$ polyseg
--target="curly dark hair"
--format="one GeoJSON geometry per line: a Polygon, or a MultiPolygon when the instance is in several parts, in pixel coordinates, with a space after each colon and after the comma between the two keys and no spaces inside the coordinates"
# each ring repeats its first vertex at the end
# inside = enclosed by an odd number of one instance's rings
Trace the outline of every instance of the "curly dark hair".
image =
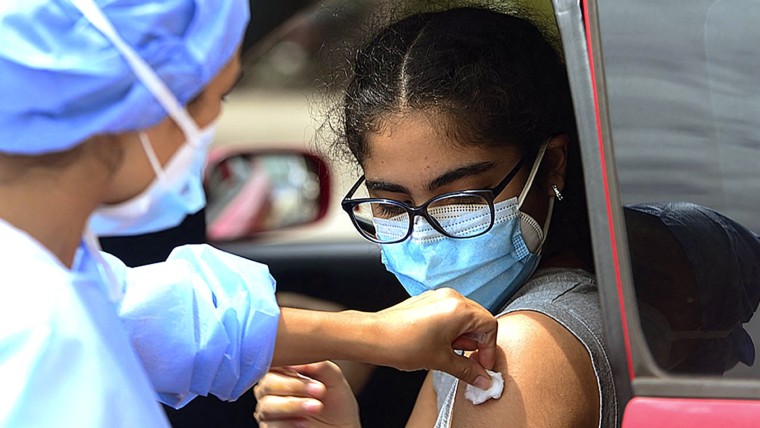
{"type": "MultiPolygon", "coordinates": [[[[570,139],[564,201],[555,205],[550,236],[555,245],[569,248],[592,268],[584,186],[573,108],[566,69],[562,57],[552,42],[531,20],[479,7],[460,7],[446,10],[414,14],[385,27],[354,55],[352,72],[342,99],[342,116],[338,124],[338,144],[347,149],[361,165],[368,154],[367,135],[379,130],[388,116],[413,111],[444,117],[445,131],[460,144],[493,146],[517,145],[530,161],[534,159],[541,143],[558,134],[568,135],[570,139]]],[[[546,184],[540,171],[536,182],[546,184]]]]}

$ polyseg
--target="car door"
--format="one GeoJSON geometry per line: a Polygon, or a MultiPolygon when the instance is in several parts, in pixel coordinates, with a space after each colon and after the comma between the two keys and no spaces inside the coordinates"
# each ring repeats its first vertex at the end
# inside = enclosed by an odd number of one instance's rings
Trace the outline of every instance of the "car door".
{"type": "MultiPolygon", "coordinates": [[[[677,373],[657,365],[644,337],[637,298],[637,284],[633,280],[631,254],[623,207],[628,204],[664,201],[687,201],[711,208],[756,232],[760,230],[760,198],[755,195],[760,186],[760,80],[758,55],[760,3],[741,0],[553,0],[571,81],[582,148],[596,266],[604,313],[606,340],[609,345],[624,427],[715,426],[747,427],[757,426],[760,413],[760,366],[738,363],[721,373],[706,375],[698,370],[677,373]]],[[[760,339],[760,320],[749,316],[743,326],[754,344],[750,352],[754,354],[760,339]]],[[[735,309],[727,305],[720,309],[724,314],[735,309]]],[[[760,283],[755,269],[754,285],[760,283]]],[[[755,301],[750,312],[758,309],[755,301]]]]}

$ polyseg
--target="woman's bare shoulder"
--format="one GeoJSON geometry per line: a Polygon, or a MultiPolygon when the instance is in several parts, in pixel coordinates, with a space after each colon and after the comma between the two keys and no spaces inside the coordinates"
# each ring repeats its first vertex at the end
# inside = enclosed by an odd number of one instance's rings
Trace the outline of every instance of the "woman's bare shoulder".
{"type": "Polygon", "coordinates": [[[599,414],[599,396],[596,377],[590,356],[584,345],[571,333],[552,318],[534,311],[518,311],[499,317],[498,345],[500,349],[495,368],[504,375],[505,387],[502,398],[474,406],[464,398],[464,385],[460,384],[453,413],[453,427],[476,426],[497,423],[520,427],[534,426],[549,427],[597,427],[599,414]]]}

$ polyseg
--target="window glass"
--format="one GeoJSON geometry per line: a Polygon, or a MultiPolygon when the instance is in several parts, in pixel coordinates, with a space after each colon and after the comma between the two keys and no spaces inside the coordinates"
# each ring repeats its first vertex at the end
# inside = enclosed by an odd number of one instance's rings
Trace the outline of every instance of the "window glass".
{"type": "Polygon", "coordinates": [[[729,377],[760,377],[760,363],[753,363],[760,341],[760,317],[753,317],[760,297],[760,253],[755,233],[760,231],[760,57],[757,50],[760,45],[760,2],[748,0],[615,0],[599,2],[598,8],[615,157],[623,205],[640,205],[625,210],[634,278],[643,330],[657,364],[671,372],[722,375],[729,377]],[[694,205],[664,202],[686,202],[694,205]]]}

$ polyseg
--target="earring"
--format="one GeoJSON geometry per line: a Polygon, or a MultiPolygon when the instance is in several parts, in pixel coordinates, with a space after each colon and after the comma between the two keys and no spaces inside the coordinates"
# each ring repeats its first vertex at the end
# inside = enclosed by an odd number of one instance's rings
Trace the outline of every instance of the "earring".
{"type": "Polygon", "coordinates": [[[560,191],[559,190],[556,184],[552,184],[552,186],[551,186],[555,194],[556,198],[558,201],[562,201],[564,198],[560,191]]]}

